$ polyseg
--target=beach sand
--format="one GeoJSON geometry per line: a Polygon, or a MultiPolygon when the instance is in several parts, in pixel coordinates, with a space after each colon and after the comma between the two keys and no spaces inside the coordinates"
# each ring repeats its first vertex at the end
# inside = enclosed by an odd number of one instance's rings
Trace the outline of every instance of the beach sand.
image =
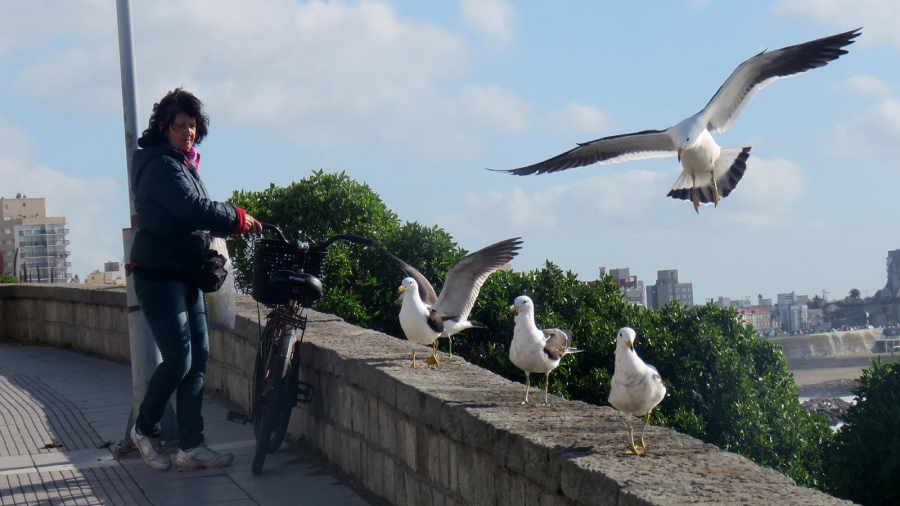
{"type": "Polygon", "coordinates": [[[852,395],[849,390],[853,387],[854,383],[870,365],[872,360],[880,357],[883,363],[900,360],[900,354],[872,354],[847,357],[788,359],[788,371],[793,374],[795,382],[800,390],[800,397],[810,397],[823,395],[827,391],[832,396],[848,396],[852,395]]]}

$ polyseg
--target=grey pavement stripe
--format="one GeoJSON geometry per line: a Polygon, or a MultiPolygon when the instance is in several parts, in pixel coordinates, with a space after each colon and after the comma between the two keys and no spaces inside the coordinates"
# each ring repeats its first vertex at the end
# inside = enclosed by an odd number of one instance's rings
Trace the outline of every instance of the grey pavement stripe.
{"type": "Polygon", "coordinates": [[[15,384],[19,384],[23,389],[27,389],[45,411],[46,417],[56,441],[62,443],[67,450],[75,450],[89,448],[96,448],[100,443],[100,438],[74,404],[56,392],[39,378],[24,376],[15,376],[10,379],[15,384]]]}

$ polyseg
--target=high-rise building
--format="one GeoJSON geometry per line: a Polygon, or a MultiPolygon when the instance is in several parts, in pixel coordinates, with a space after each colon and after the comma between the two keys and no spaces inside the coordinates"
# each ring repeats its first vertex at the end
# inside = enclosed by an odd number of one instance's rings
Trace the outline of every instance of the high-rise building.
{"type": "MultiPolygon", "coordinates": [[[[622,293],[626,301],[633,304],[643,306],[644,304],[644,282],[639,280],[636,275],[632,276],[629,268],[614,268],[609,271],[619,289],[622,293]]],[[[601,273],[606,270],[604,268],[601,273]]]]}
{"type": "Polygon", "coordinates": [[[71,253],[66,249],[70,242],[66,237],[68,233],[64,217],[47,217],[44,198],[30,198],[18,193],[15,198],[0,198],[0,274],[15,276],[22,282],[65,283],[69,279],[68,268],[72,265],[66,259],[71,253]]]}
{"type": "Polygon", "coordinates": [[[691,307],[694,305],[693,300],[693,292],[692,283],[678,283],[678,269],[662,270],[657,272],[657,279],[656,284],[647,286],[646,290],[647,296],[647,306],[654,309],[664,307],[670,300],[678,300],[680,304],[686,307],[691,307]]]}

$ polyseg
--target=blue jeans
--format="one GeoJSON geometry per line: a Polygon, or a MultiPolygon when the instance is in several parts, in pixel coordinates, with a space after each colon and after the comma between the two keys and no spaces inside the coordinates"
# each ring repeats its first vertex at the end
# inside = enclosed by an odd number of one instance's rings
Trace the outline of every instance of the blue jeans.
{"type": "Polygon", "coordinates": [[[207,309],[202,292],[193,285],[165,279],[149,279],[132,275],[138,300],[163,360],[151,377],[136,420],[137,429],[146,436],[159,437],[160,422],[169,399],[176,392],[176,406],[177,433],[180,448],[189,450],[204,442],[203,430],[202,405],[204,378],[209,351],[207,309]]]}

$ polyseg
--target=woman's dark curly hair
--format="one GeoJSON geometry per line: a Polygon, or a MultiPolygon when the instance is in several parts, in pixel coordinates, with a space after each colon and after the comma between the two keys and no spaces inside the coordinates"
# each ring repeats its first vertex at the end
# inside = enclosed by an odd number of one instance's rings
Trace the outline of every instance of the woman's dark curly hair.
{"type": "Polygon", "coordinates": [[[194,144],[199,145],[208,133],[209,118],[203,110],[203,103],[193,94],[179,87],[165,95],[158,103],[154,104],[148,127],[143,132],[138,140],[138,145],[142,148],[165,143],[168,139],[167,132],[175,119],[176,115],[180,112],[196,120],[197,126],[194,144]]]}

